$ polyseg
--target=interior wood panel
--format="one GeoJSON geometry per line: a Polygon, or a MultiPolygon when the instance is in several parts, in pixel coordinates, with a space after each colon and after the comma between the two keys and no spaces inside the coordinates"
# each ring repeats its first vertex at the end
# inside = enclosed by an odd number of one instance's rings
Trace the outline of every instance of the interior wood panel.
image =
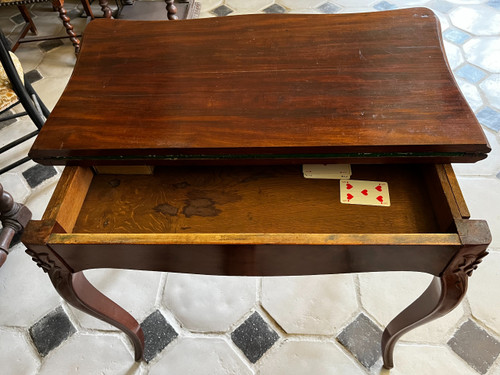
{"type": "Polygon", "coordinates": [[[204,167],[157,167],[153,176],[118,175],[95,175],[73,231],[77,233],[429,233],[440,232],[420,165],[354,165],[352,179],[362,179],[389,182],[391,207],[376,207],[340,204],[339,180],[319,180],[305,179],[302,175],[301,166],[290,166],[204,167]]]}

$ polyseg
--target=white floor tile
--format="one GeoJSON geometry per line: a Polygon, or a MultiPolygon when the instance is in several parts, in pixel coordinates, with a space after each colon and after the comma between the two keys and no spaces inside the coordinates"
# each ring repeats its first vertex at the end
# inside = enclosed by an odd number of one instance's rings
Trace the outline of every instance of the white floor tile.
{"type": "Polygon", "coordinates": [[[211,276],[178,274],[169,274],[167,278],[166,289],[163,302],[165,306],[169,308],[186,329],[198,332],[225,332],[234,324],[250,311],[256,302],[256,294],[257,278],[211,276]]]}
{"type": "Polygon", "coordinates": [[[290,341],[286,341],[278,348],[273,348],[271,353],[262,359],[261,363],[259,363],[259,375],[294,375],[331,374],[346,375],[367,374],[358,364],[333,342],[290,341]]]}
{"type": "Polygon", "coordinates": [[[77,333],[70,338],[59,347],[55,349],[43,360],[41,368],[38,375],[71,374],[78,374],[85,375],[89,374],[124,375],[139,375],[140,371],[139,367],[139,363],[134,362],[133,355],[127,349],[121,339],[115,336],[107,335],[86,335],[77,333]]]}
{"type": "Polygon", "coordinates": [[[167,348],[160,360],[151,366],[149,375],[162,375],[167,373],[170,375],[205,375],[209,374],[218,375],[249,375],[253,373],[243,360],[230,346],[225,340],[218,338],[184,338],[175,343],[173,348],[167,348]]]}
{"type": "Polygon", "coordinates": [[[336,335],[345,324],[348,319],[353,317],[358,310],[353,275],[331,275],[329,276],[285,277],[271,277],[262,279],[262,306],[288,334],[303,334],[336,335]]]}

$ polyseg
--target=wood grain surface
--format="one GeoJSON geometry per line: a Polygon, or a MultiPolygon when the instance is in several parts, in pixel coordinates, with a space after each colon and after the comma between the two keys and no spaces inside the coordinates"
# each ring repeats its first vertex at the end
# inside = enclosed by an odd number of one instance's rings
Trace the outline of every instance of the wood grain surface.
{"type": "Polygon", "coordinates": [[[371,180],[389,182],[391,207],[340,204],[339,180],[313,180],[303,178],[300,166],[234,167],[158,167],[153,176],[115,175],[95,175],[74,228],[73,233],[433,233],[442,231],[438,227],[421,166],[381,165],[354,165],[352,179],[371,180]]]}
{"type": "Polygon", "coordinates": [[[36,161],[47,164],[163,164],[182,161],[238,161],[248,163],[273,160],[301,162],[310,159],[318,161],[347,158],[354,162],[381,157],[385,162],[403,159],[413,161],[474,161],[485,157],[489,147],[479,124],[458,89],[443,53],[438,19],[429,9],[417,8],[373,13],[328,15],[251,15],[172,22],[95,20],[86,27],[81,51],[71,80],[36,141],[30,155],[36,161]]]}

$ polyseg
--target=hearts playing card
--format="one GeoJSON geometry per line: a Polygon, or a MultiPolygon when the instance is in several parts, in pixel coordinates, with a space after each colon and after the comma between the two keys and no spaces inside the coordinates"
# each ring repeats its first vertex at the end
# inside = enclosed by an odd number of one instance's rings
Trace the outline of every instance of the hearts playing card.
{"type": "Polygon", "coordinates": [[[350,204],[379,206],[390,207],[390,202],[388,184],[385,182],[372,181],[356,180],[340,180],[340,197],[341,203],[350,204]]]}
{"type": "Polygon", "coordinates": [[[351,168],[350,164],[303,164],[303,173],[305,178],[322,179],[347,179],[351,177],[351,168]]]}

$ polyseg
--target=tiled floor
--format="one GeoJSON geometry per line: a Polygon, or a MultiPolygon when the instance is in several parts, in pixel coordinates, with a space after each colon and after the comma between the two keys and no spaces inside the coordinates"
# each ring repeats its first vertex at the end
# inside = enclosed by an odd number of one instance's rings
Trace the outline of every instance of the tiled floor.
{"type": "MultiPolygon", "coordinates": [[[[146,362],[134,363],[129,341],[117,330],[70,307],[59,298],[46,276],[25,253],[22,245],[16,245],[0,272],[0,373],[5,374],[230,374],[372,374],[389,373],[381,368],[379,341],[382,329],[392,318],[426,288],[430,275],[406,273],[384,273],[286,278],[234,278],[124,271],[88,271],[87,276],[99,289],[122,305],[141,321],[146,335],[146,362]]],[[[455,169],[473,217],[487,219],[493,234],[490,252],[471,279],[468,295],[460,306],[450,314],[403,337],[396,349],[394,374],[500,374],[500,206],[500,34],[500,1],[496,0],[331,0],[200,0],[202,7],[201,18],[260,12],[299,13],[333,13],[373,11],[426,5],[440,16],[447,56],[458,83],[481,123],[493,149],[488,159],[473,165],[456,165],[455,169]]],[[[50,108],[55,104],[71,73],[75,60],[70,42],[51,42],[24,45],[16,52],[35,87],[50,108]]],[[[37,166],[31,162],[1,176],[0,181],[19,201],[26,203],[39,219],[62,169],[37,166]]],[[[48,2],[31,7],[38,28],[43,33],[63,32],[62,25],[48,2]]],[[[16,8],[1,8],[0,27],[7,34],[19,32],[21,20],[16,8]]],[[[0,125],[0,145],[33,127],[27,119],[8,125],[0,125]]],[[[77,1],[69,0],[66,5],[75,27],[80,32],[86,24],[77,1]]],[[[10,154],[0,156],[0,166],[16,155],[25,153],[29,144],[10,154]]]]}

